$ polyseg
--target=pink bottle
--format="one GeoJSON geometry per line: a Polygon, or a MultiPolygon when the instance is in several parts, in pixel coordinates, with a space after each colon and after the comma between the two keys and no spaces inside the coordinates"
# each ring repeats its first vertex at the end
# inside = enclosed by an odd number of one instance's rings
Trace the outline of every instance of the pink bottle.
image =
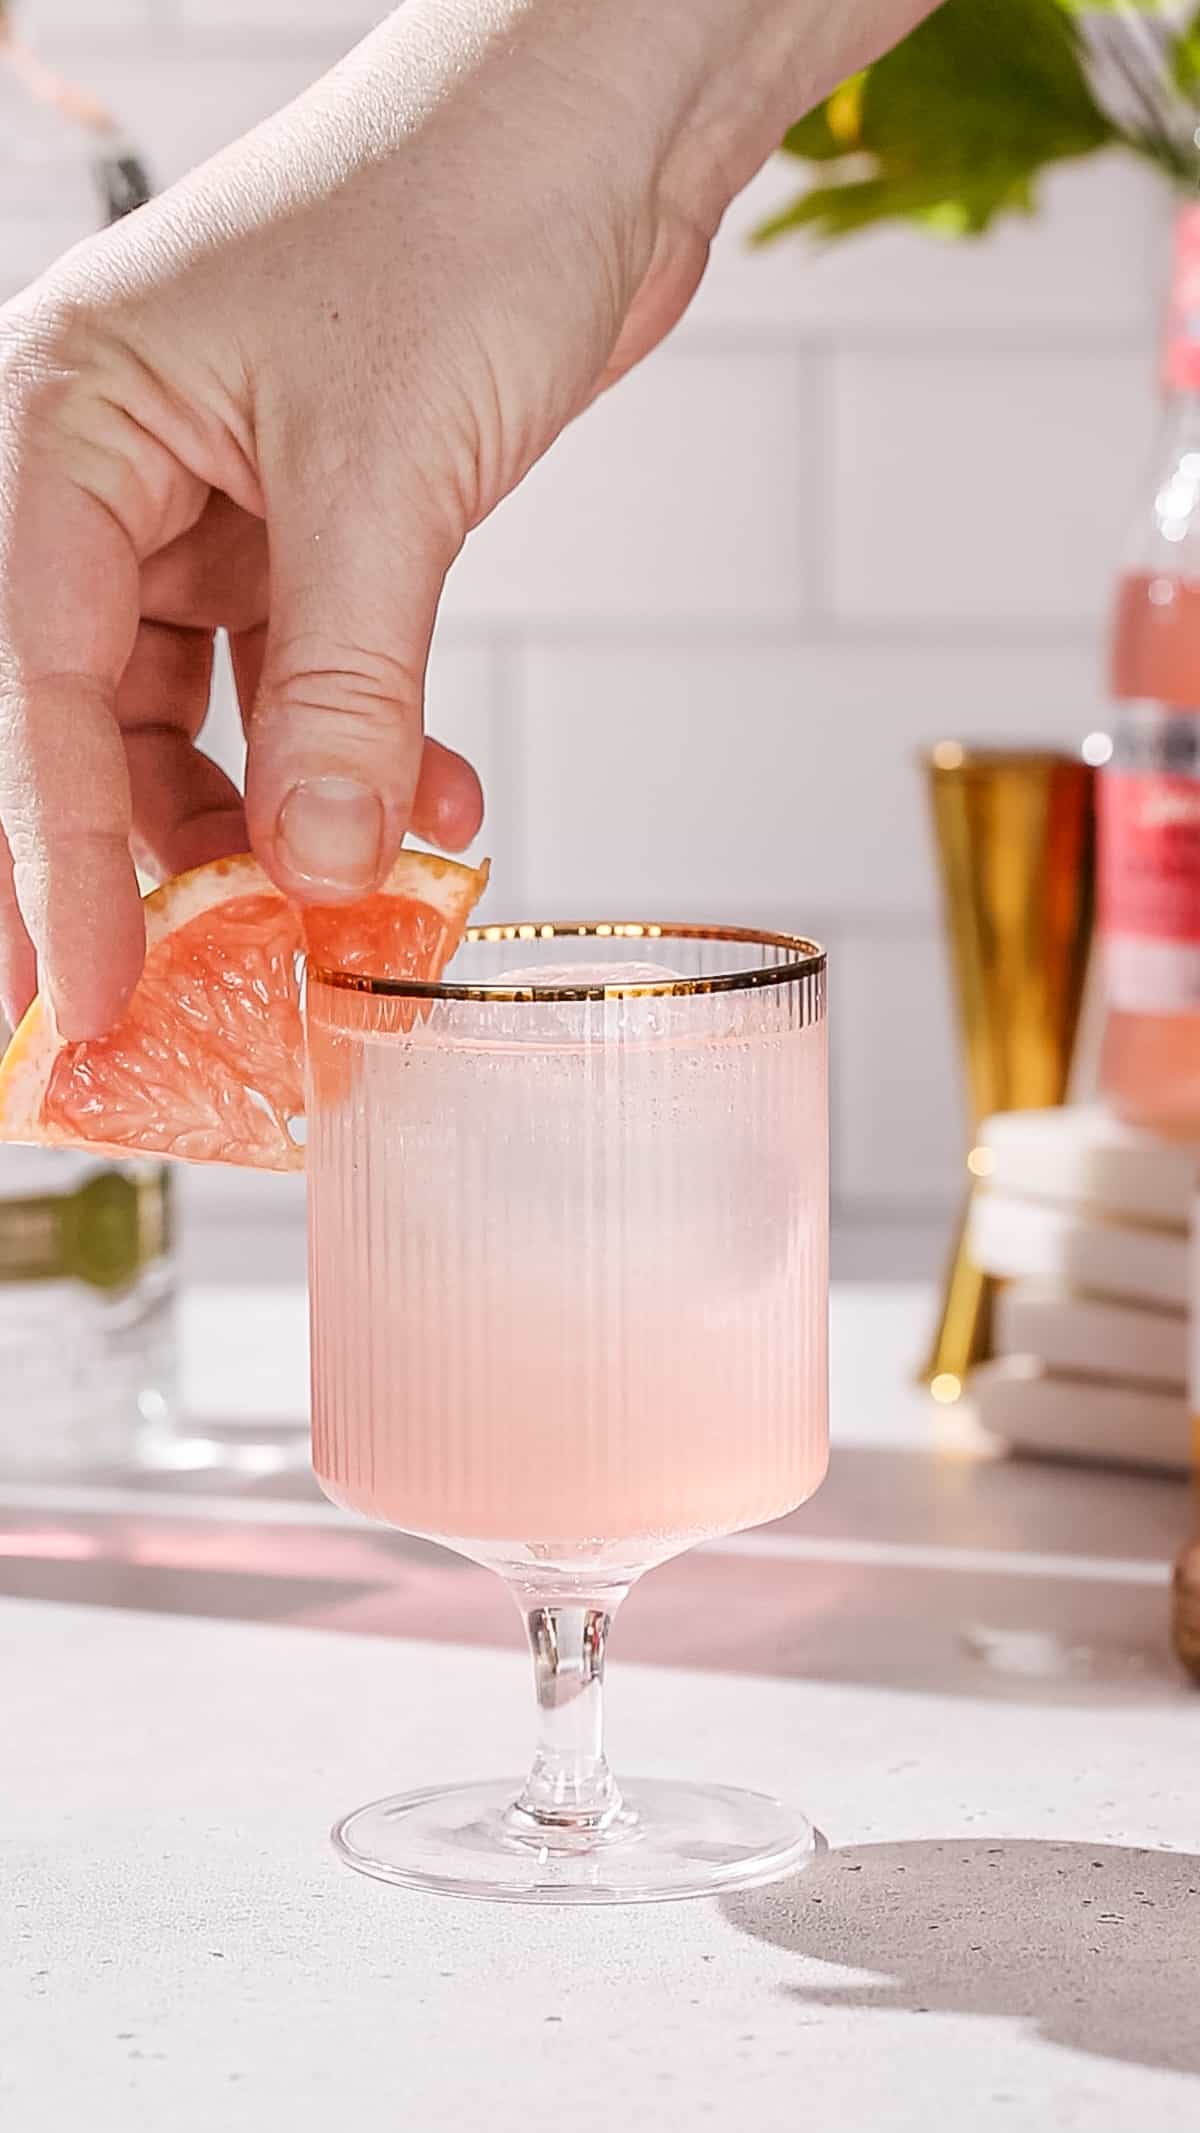
{"type": "Polygon", "coordinates": [[[1099,911],[1107,1010],[1100,1079],[1110,1104],[1126,1120],[1184,1137],[1200,1133],[1200,209],[1197,203],[1178,217],[1164,363],[1165,403],[1146,495],[1140,505],[1116,598],[1111,647],[1113,753],[1099,780],[1099,911]]]}

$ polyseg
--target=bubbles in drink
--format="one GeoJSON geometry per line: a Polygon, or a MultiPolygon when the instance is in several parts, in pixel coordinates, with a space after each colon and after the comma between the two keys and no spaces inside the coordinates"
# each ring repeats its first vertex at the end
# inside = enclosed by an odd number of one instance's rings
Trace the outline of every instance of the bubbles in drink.
{"type": "MultiPolygon", "coordinates": [[[[736,1310],[746,1292],[779,1276],[825,1214],[806,1176],[780,1157],[756,1112],[765,1090],[790,1088],[796,1033],[761,1029],[755,993],[609,992],[598,998],[498,998],[474,1003],[470,1020],[431,1021],[413,1032],[402,1059],[389,1042],[368,1069],[386,1087],[401,1073],[407,1086],[404,1105],[389,1106],[396,1120],[393,1160],[404,1175],[406,1225],[432,1242],[444,1225],[444,1196],[467,1192],[486,1151],[491,1187],[488,1218],[504,1221],[520,1244],[509,1276],[514,1289],[534,1298],[560,1285],[573,1242],[563,1231],[563,1202],[585,1210],[592,1235],[618,1234],[630,1285],[627,1315],[657,1293],[668,1269],[716,1322],[736,1310]],[[661,1148],[675,1150],[671,1200],[661,1195],[661,1148]]],[[[587,961],[513,968],[491,981],[498,988],[670,985],[678,974],[662,964],[587,961]]]]}
{"type": "Polygon", "coordinates": [[[541,965],[503,972],[494,982],[501,987],[528,987],[542,989],[587,988],[596,986],[617,987],[664,984],[686,981],[686,974],[664,965],[647,962],[606,962],[580,960],[556,965],[541,965]]]}
{"type": "Polygon", "coordinates": [[[315,1458],[326,1487],[340,1499],[417,1532],[458,1540],[471,1552],[573,1565],[650,1563],[699,1537],[782,1514],[815,1487],[824,1465],[826,1179],[824,1032],[785,986],[680,992],[619,989],[671,985],[678,972],[644,957],[604,959],[589,942],[586,959],[511,965],[483,982],[503,990],[605,987],[598,998],[449,999],[396,1029],[366,1028],[344,1073],[344,1095],[317,1114],[310,1177],[317,1198],[315,1458]]]}

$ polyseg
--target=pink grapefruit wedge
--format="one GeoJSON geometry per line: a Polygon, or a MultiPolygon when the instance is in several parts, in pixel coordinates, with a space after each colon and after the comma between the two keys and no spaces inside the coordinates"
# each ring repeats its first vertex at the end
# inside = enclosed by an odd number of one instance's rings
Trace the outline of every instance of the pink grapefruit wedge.
{"type": "Polygon", "coordinates": [[[382,889],[357,904],[296,909],[280,895],[253,857],[222,859],[167,883],[145,898],[147,950],[144,974],[120,1022],[103,1037],[71,1042],[59,1037],[48,1003],[39,995],[24,1017],[0,1065],[0,1138],[236,1164],[274,1171],[301,1170],[305,1157],[294,1126],[304,1109],[304,1066],[299,967],[306,948],[320,964],[396,979],[435,980],[457,947],[488,874],[432,855],[403,852],[382,889]]]}

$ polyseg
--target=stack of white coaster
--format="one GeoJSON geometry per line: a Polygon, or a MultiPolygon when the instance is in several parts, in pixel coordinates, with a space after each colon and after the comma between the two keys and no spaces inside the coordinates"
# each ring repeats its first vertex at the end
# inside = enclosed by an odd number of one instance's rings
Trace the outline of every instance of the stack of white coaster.
{"type": "Polygon", "coordinates": [[[995,1115],[983,1125],[972,1166],[982,1180],[971,1215],[970,1249],[979,1267],[1005,1281],[996,1303],[995,1359],[972,1373],[968,1391],[983,1426],[1021,1451],[1173,1470],[1185,1470],[1192,1457],[1187,1389],[1191,1263],[1189,1225],[1200,1160],[1200,1144],[1168,1143],[1119,1123],[1097,1106],[995,1115]]]}

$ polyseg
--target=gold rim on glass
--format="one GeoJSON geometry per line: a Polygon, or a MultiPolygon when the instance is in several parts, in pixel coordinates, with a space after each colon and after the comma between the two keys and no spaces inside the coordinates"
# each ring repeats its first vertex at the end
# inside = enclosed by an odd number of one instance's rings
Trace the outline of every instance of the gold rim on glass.
{"type": "Polygon", "coordinates": [[[310,965],[309,977],[320,983],[377,996],[465,1002],[598,1002],[626,998],[704,995],[788,984],[820,975],[826,968],[826,952],[819,944],[800,936],[749,929],[674,922],[597,921],[483,924],[468,928],[463,939],[469,945],[556,940],[684,940],[742,945],[777,950],[795,960],[707,976],[566,986],[475,984],[394,979],[310,965]]]}

